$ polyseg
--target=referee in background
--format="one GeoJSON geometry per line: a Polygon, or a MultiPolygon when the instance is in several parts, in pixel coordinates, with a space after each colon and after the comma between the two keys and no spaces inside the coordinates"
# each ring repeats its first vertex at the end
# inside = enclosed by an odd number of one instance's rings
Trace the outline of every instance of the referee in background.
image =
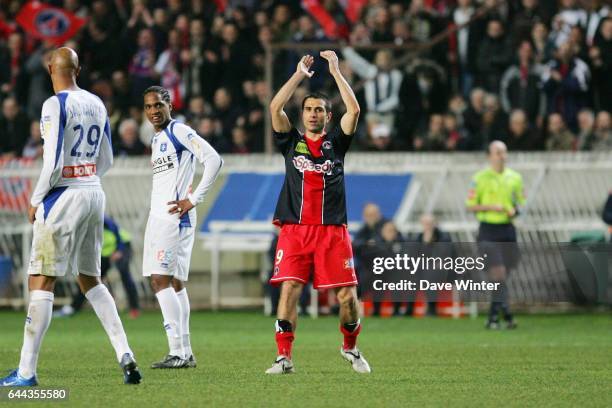
{"type": "Polygon", "coordinates": [[[514,218],[519,212],[519,207],[525,203],[522,177],[519,173],[505,166],[507,159],[507,147],[502,141],[492,141],[488,148],[489,167],[478,172],[473,177],[466,203],[468,211],[475,212],[477,218],[480,222],[478,237],[480,250],[487,254],[487,262],[490,278],[493,282],[500,283],[498,290],[492,294],[490,309],[486,327],[490,329],[499,329],[499,311],[503,313],[508,329],[513,329],[517,327],[509,308],[508,293],[506,282],[509,270],[518,264],[518,252],[515,244],[506,244],[517,242],[516,230],[512,222],[514,218]]]}

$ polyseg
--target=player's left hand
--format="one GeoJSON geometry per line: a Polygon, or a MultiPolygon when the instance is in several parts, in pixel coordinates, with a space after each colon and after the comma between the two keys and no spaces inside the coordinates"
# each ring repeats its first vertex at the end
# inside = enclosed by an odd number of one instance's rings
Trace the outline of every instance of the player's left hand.
{"type": "Polygon", "coordinates": [[[32,224],[33,224],[35,220],[35,216],[37,211],[37,207],[30,206],[28,212],[28,219],[31,225],[32,224]]]}
{"type": "Polygon", "coordinates": [[[335,52],[330,50],[320,51],[320,56],[328,61],[330,73],[335,73],[339,72],[339,65],[338,58],[335,52]]]}
{"type": "Polygon", "coordinates": [[[182,199],[184,200],[179,200],[171,201],[166,204],[175,206],[171,208],[168,212],[171,214],[179,214],[179,217],[183,216],[186,213],[194,207],[194,206],[189,199],[182,199]]]}

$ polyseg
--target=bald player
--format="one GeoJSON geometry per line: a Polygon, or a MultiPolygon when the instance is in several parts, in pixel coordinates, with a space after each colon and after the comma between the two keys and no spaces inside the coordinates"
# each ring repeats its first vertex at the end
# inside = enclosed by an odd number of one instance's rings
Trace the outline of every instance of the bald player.
{"type": "Polygon", "coordinates": [[[503,313],[508,329],[517,328],[510,311],[508,291],[506,281],[510,269],[516,266],[518,259],[516,248],[517,235],[513,222],[514,218],[518,215],[520,206],[524,205],[523,182],[520,174],[506,166],[507,156],[507,147],[502,141],[492,141],[488,148],[489,167],[476,173],[473,177],[466,204],[468,211],[474,212],[480,223],[478,237],[479,246],[487,255],[487,263],[490,280],[499,283],[498,290],[492,294],[492,300],[486,327],[490,329],[499,329],[499,311],[503,313]]]}
{"type": "Polygon", "coordinates": [[[24,331],[24,339],[19,367],[0,380],[0,386],[34,386],[38,384],[36,373],[38,357],[43,338],[51,321],[54,293],[55,280],[69,272],[74,274],[82,292],[90,302],[109,337],[123,371],[125,384],[138,384],[141,378],[113,299],[105,286],[100,281],[101,270],[100,266],[105,195],[101,187],[100,179],[112,165],[113,160],[108,115],[100,98],[76,86],[76,78],[80,70],[77,54],[71,49],[64,47],[53,51],[48,68],[55,94],[43,103],[41,118],[41,131],[44,142],[43,167],[32,197],[28,217],[33,226],[33,239],[28,272],[30,301],[24,331]]]}

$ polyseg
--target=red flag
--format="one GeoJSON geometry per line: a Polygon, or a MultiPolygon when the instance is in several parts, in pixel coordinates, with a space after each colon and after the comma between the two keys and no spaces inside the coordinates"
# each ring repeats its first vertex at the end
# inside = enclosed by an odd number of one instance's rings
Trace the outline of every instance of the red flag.
{"type": "Polygon", "coordinates": [[[9,23],[5,22],[4,18],[0,18],[0,37],[3,38],[8,38],[9,35],[15,31],[15,24],[13,23],[9,23]]]}
{"type": "Polygon", "coordinates": [[[63,9],[45,4],[38,1],[32,1],[25,4],[21,9],[16,17],[17,23],[31,36],[38,39],[50,40],[59,45],[64,43],[75,35],[85,23],[86,19],[81,18],[63,9]]]}
{"type": "Polygon", "coordinates": [[[348,37],[348,28],[342,24],[338,24],[321,3],[319,0],[302,0],[302,6],[319,24],[328,38],[333,39],[341,37],[348,37]]]}
{"type": "Polygon", "coordinates": [[[227,6],[227,0],[214,0],[214,2],[217,8],[217,11],[221,13],[225,12],[225,10],[227,6]]]}
{"type": "Polygon", "coordinates": [[[363,7],[367,4],[367,0],[344,0],[346,1],[339,3],[344,7],[346,16],[351,23],[354,24],[357,22],[361,14],[363,7]]]}

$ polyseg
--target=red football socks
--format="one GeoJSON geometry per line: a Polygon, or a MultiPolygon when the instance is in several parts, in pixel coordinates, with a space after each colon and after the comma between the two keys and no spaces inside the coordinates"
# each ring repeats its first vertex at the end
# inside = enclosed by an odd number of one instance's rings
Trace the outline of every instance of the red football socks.
{"type": "Polygon", "coordinates": [[[358,336],[361,330],[361,325],[359,322],[354,328],[351,332],[346,326],[352,326],[350,325],[341,325],[340,330],[344,336],[343,347],[344,350],[349,350],[355,348],[358,336]]]}
{"type": "Polygon", "coordinates": [[[294,339],[294,332],[277,332],[275,335],[277,345],[278,355],[282,355],[288,357],[286,358],[291,359],[292,344],[294,339]]]}

